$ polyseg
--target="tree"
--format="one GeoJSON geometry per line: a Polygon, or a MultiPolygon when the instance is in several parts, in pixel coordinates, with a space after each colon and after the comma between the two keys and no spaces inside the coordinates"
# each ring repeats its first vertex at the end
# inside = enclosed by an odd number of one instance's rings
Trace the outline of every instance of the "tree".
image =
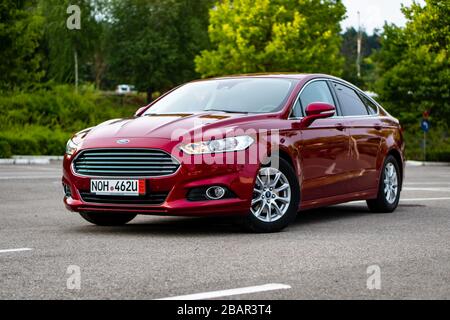
{"type": "Polygon", "coordinates": [[[404,7],[403,11],[408,21],[405,28],[401,28],[391,25],[385,25],[382,40],[382,49],[374,57],[376,63],[379,80],[375,86],[380,97],[395,115],[399,117],[407,125],[416,125],[424,111],[429,110],[435,121],[449,127],[450,121],[450,0],[426,0],[426,5],[422,7],[415,2],[410,8],[404,7]]]}
{"type": "Polygon", "coordinates": [[[213,48],[202,52],[196,59],[196,70],[204,77],[241,73],[266,72],[322,72],[337,75],[342,74],[343,59],[340,54],[340,24],[345,14],[345,8],[340,0],[222,0],[210,12],[209,35],[213,48]]]}
{"type": "Polygon", "coordinates": [[[367,89],[369,84],[373,79],[374,68],[370,56],[373,52],[379,50],[381,46],[380,41],[380,37],[378,30],[374,30],[373,35],[368,35],[366,31],[362,31],[362,48],[361,52],[362,60],[361,69],[362,73],[362,77],[358,79],[357,72],[357,68],[356,64],[357,58],[357,42],[358,32],[355,28],[351,27],[344,32],[342,36],[343,40],[341,49],[341,53],[345,59],[344,71],[342,77],[348,81],[362,88],[367,89]]]}
{"type": "MultiPolygon", "coordinates": [[[[81,79],[90,80],[98,76],[92,77],[90,73],[104,72],[98,68],[104,67],[100,64],[96,63],[100,58],[96,56],[103,52],[102,43],[102,38],[104,37],[103,26],[101,22],[97,20],[97,4],[100,1],[88,0],[79,0],[75,1],[65,0],[41,0],[40,5],[41,10],[46,19],[45,32],[48,54],[48,77],[56,82],[63,83],[77,82],[79,72],[81,79]],[[67,28],[67,20],[69,17],[67,10],[70,5],[76,5],[80,8],[81,30],[67,28]]],[[[97,83],[101,82],[97,79],[97,83]]]]}
{"type": "Polygon", "coordinates": [[[44,23],[44,19],[40,15],[36,14],[36,1],[16,0],[0,0],[0,7],[0,90],[10,90],[29,87],[40,80],[45,75],[42,66],[43,55],[41,51],[42,30],[44,23]]]}
{"type": "Polygon", "coordinates": [[[108,60],[109,68],[108,75],[115,84],[124,83],[134,84],[139,90],[166,90],[178,84],[192,79],[197,76],[195,72],[194,57],[203,49],[208,47],[207,27],[208,23],[208,12],[214,1],[208,0],[117,0],[112,2],[111,9],[111,27],[109,37],[108,60]]]}

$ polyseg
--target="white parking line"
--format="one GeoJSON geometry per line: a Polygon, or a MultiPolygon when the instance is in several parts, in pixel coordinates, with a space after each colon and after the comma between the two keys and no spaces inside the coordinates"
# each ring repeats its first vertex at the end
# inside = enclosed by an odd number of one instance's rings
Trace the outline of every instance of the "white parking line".
{"type": "Polygon", "coordinates": [[[256,286],[240,288],[226,290],[207,292],[188,295],[178,296],[160,299],[157,300],[200,300],[231,296],[238,295],[269,291],[290,289],[291,286],[283,284],[266,284],[264,285],[256,286]]]}
{"type": "Polygon", "coordinates": [[[412,202],[429,201],[435,201],[450,200],[450,197],[443,197],[439,198],[422,198],[404,199],[399,200],[402,202],[408,202],[408,201],[412,202]]]}
{"type": "MultiPolygon", "coordinates": [[[[418,202],[435,201],[441,201],[450,200],[450,197],[440,197],[438,198],[420,198],[400,199],[400,202],[418,202]]],[[[353,204],[359,204],[367,202],[365,201],[353,201],[351,202],[342,204],[340,205],[353,204]]]]}
{"type": "Polygon", "coordinates": [[[450,182],[405,182],[405,185],[450,185],[450,182]]]}
{"type": "Polygon", "coordinates": [[[34,249],[28,248],[21,248],[17,249],[12,249],[0,250],[0,253],[4,253],[19,252],[27,251],[31,251],[34,249]]]}
{"type": "Polygon", "coordinates": [[[57,175],[59,176],[25,176],[7,177],[0,177],[0,180],[35,180],[48,179],[46,180],[53,179],[59,179],[63,176],[61,175],[57,175]]]}
{"type": "Polygon", "coordinates": [[[443,187],[439,188],[424,188],[408,187],[404,187],[403,190],[408,191],[426,191],[443,192],[450,192],[450,188],[443,187]]]}

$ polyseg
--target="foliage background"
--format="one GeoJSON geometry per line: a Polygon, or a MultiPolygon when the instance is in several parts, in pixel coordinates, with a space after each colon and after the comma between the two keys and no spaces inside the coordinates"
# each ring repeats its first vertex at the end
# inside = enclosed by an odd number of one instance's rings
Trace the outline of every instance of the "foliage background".
{"type": "Polygon", "coordinates": [[[450,121],[450,0],[427,0],[424,8],[415,2],[410,8],[403,7],[403,11],[408,20],[406,28],[400,28],[393,25],[385,25],[380,50],[373,54],[373,58],[376,68],[375,80],[372,84],[373,90],[377,92],[381,101],[390,112],[400,119],[405,130],[405,135],[408,145],[408,157],[421,160],[422,156],[421,144],[422,134],[420,127],[421,116],[426,110],[430,115],[430,119],[432,126],[429,136],[430,155],[429,160],[450,160],[450,141],[448,135],[450,121]]]}
{"type": "Polygon", "coordinates": [[[428,160],[450,160],[450,143],[448,135],[450,122],[450,0],[426,0],[426,6],[415,4],[402,10],[409,23],[403,28],[386,24],[382,30],[362,31],[362,77],[356,77],[356,41],[359,31],[352,28],[342,31],[339,25],[345,16],[345,8],[340,0],[65,0],[0,0],[0,142],[0,157],[8,157],[14,154],[63,154],[66,140],[75,132],[111,118],[130,116],[145,103],[145,93],[123,99],[111,94],[116,85],[123,83],[134,84],[142,92],[157,95],[191,79],[229,74],[259,72],[321,72],[340,76],[364,89],[376,92],[379,100],[391,114],[399,118],[404,126],[408,159],[422,159],[420,120],[424,111],[430,112],[432,129],[428,136],[428,160]],[[81,30],[66,29],[67,8],[70,3],[81,7],[81,30]],[[80,88],[74,86],[74,57],[76,53],[79,64],[80,88]]]}
{"type": "Polygon", "coordinates": [[[91,86],[81,87],[78,93],[69,85],[55,85],[48,88],[42,88],[33,92],[23,92],[0,96],[0,157],[9,157],[13,155],[62,155],[65,151],[65,144],[72,134],[83,128],[94,126],[108,119],[127,117],[134,114],[137,105],[143,105],[146,97],[136,96],[121,97],[102,94],[91,86]]]}
{"type": "Polygon", "coordinates": [[[209,36],[213,46],[212,50],[204,50],[196,59],[196,70],[204,77],[218,76],[230,74],[268,72],[286,72],[299,71],[307,73],[328,73],[336,75],[341,75],[344,60],[340,54],[341,39],[340,34],[340,23],[343,19],[345,14],[345,7],[340,1],[328,0],[319,1],[303,0],[223,0],[216,5],[210,16],[209,36]]]}

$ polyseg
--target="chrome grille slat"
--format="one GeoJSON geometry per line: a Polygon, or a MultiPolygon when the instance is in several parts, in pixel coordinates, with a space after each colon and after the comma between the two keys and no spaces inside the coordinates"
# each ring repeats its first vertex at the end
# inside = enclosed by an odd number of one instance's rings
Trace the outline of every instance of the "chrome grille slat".
{"type": "MultiPolygon", "coordinates": [[[[116,158],[87,158],[81,157],[77,159],[80,161],[90,161],[94,162],[101,161],[105,161],[107,160],[109,162],[117,161],[121,161],[125,158],[124,157],[116,158]]],[[[130,157],[126,159],[128,159],[134,161],[139,161],[140,164],[143,161],[161,161],[166,162],[173,163],[172,160],[163,158],[154,158],[150,159],[146,158],[130,158],[130,157]]]]}
{"type": "Polygon", "coordinates": [[[134,152],[130,153],[118,152],[100,152],[98,153],[90,153],[89,156],[160,156],[166,154],[163,152],[157,152],[159,153],[154,152],[142,153],[134,152]]]}
{"type": "Polygon", "coordinates": [[[118,160],[125,158],[129,159],[144,160],[148,159],[148,157],[152,157],[152,159],[159,160],[167,160],[167,158],[165,157],[161,157],[161,155],[155,156],[150,155],[146,156],[139,157],[137,156],[129,156],[125,155],[121,156],[118,155],[113,157],[112,156],[104,157],[93,156],[91,157],[85,158],[85,156],[81,156],[80,159],[84,159],[103,160],[113,160],[120,159],[118,160]]]}
{"type": "Polygon", "coordinates": [[[112,173],[108,171],[95,171],[91,170],[89,171],[79,171],[80,174],[86,176],[94,178],[131,178],[152,177],[158,177],[166,175],[168,175],[173,171],[156,171],[152,172],[122,171],[117,171],[113,173],[112,173]]]}
{"type": "MultiPolygon", "coordinates": [[[[88,173],[99,173],[118,174],[124,174],[124,176],[127,174],[139,174],[143,173],[143,171],[122,171],[114,170],[114,172],[113,172],[106,170],[95,170],[81,169],[77,171],[83,174],[83,172],[88,173]]],[[[160,173],[169,173],[173,171],[169,170],[163,171],[159,170],[157,171],[144,171],[147,173],[155,174],[160,173]]]]}
{"type": "Polygon", "coordinates": [[[73,163],[73,169],[76,174],[94,177],[114,177],[118,178],[122,177],[126,178],[141,177],[156,177],[169,175],[175,173],[178,169],[180,165],[173,157],[164,151],[143,149],[96,149],[92,150],[86,150],[76,157],[73,163]]]}
{"type": "Polygon", "coordinates": [[[140,162],[130,161],[131,162],[118,161],[112,160],[114,161],[101,161],[83,160],[79,160],[77,163],[81,165],[90,164],[94,165],[103,164],[110,164],[119,165],[123,164],[148,165],[163,165],[172,164],[174,163],[170,161],[162,162],[161,161],[155,162],[148,162],[148,160],[144,162],[145,161],[140,162]]]}
{"type": "MultiPolygon", "coordinates": [[[[77,165],[77,168],[82,169],[124,169],[124,167],[122,166],[108,166],[100,165],[102,166],[96,165],[77,165]]],[[[137,166],[133,168],[140,169],[173,169],[177,167],[178,166],[137,166]]]]}

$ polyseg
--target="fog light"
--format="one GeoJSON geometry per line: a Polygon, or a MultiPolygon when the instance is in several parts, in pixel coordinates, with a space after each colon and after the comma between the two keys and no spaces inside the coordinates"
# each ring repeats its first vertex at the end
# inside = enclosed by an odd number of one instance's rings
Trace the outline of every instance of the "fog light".
{"type": "Polygon", "coordinates": [[[217,200],[221,199],[225,196],[226,192],[226,191],[223,187],[217,186],[213,186],[215,187],[211,187],[206,190],[206,195],[208,199],[213,200],[217,200]]]}

